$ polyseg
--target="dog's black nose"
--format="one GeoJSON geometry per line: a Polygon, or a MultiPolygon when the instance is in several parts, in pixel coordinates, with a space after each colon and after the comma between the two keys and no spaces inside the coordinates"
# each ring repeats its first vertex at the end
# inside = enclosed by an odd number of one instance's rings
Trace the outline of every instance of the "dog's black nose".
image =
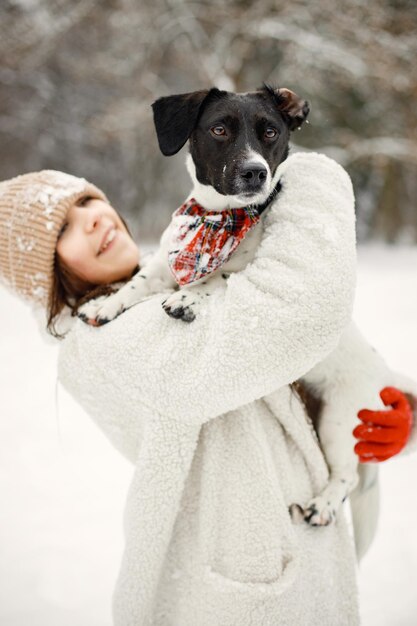
{"type": "Polygon", "coordinates": [[[256,163],[249,163],[240,169],[240,175],[243,182],[246,190],[255,191],[259,190],[265,182],[267,177],[267,170],[262,164],[256,163]]]}

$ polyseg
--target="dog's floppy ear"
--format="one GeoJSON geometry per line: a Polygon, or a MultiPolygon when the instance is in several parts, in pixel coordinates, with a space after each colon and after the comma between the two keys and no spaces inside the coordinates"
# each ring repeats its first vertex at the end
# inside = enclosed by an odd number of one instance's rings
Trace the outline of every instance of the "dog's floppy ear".
{"type": "Polygon", "coordinates": [[[279,88],[275,89],[268,85],[264,85],[264,87],[274,98],[278,105],[279,111],[285,115],[289,128],[291,131],[301,126],[308,116],[310,109],[308,101],[301,98],[292,91],[286,88],[279,88]]]}
{"type": "Polygon", "coordinates": [[[166,156],[170,156],[176,154],[183,146],[190,136],[197,122],[198,118],[209,95],[211,95],[215,92],[220,93],[216,88],[209,90],[204,90],[159,98],[152,105],[154,117],[154,122],[161,152],[166,156]]]}

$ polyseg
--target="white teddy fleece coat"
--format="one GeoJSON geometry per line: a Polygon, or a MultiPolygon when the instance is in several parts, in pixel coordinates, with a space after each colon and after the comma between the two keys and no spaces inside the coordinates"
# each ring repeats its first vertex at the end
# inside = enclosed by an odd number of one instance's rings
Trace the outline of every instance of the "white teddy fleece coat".
{"type": "Polygon", "coordinates": [[[306,502],[325,486],[328,475],[326,463],[299,402],[288,385],[321,361],[336,345],[350,318],[355,278],[354,202],[350,178],[340,166],[321,154],[295,154],[280,165],[282,190],[265,218],[263,238],[252,264],[233,276],[204,303],[204,310],[191,325],[169,318],[161,309],[162,296],[155,296],[134,307],[109,324],[97,330],[78,321],[60,347],[59,379],[96,421],[117,448],[136,465],[125,512],[126,545],[114,597],[114,623],[118,626],[335,626],[354,626],[359,622],[353,546],[341,511],[334,526],[319,528],[291,523],[287,507],[293,502],[306,502]],[[262,398],[273,392],[273,401],[262,398]]]}

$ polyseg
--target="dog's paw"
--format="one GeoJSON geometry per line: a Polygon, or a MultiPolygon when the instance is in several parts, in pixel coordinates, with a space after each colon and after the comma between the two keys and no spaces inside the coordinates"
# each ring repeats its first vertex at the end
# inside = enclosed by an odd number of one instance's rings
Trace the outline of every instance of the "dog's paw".
{"type": "Polygon", "coordinates": [[[294,524],[298,524],[302,522],[304,519],[304,511],[302,507],[298,504],[294,503],[289,506],[289,512],[291,519],[294,524]]]}
{"type": "Polygon", "coordinates": [[[195,320],[199,305],[200,299],[198,294],[190,291],[181,290],[175,292],[163,301],[162,305],[165,312],[171,317],[176,319],[180,319],[184,322],[190,323],[195,320]]]}
{"type": "Polygon", "coordinates": [[[310,502],[304,511],[304,520],[312,526],[327,526],[333,523],[336,518],[336,510],[332,502],[321,497],[317,497],[310,502]]]}
{"type": "Polygon", "coordinates": [[[88,302],[80,307],[77,312],[78,317],[86,323],[93,326],[101,326],[113,320],[126,310],[122,300],[119,298],[117,293],[109,296],[104,296],[88,302]]]}

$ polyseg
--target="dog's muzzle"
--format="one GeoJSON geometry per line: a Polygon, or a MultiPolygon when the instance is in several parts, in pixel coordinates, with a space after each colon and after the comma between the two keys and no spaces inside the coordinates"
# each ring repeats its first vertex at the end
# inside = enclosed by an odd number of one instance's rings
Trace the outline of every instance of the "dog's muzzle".
{"type": "Polygon", "coordinates": [[[248,163],[239,170],[239,182],[243,193],[257,193],[261,191],[266,182],[268,173],[266,168],[263,164],[255,163],[248,163]]]}

